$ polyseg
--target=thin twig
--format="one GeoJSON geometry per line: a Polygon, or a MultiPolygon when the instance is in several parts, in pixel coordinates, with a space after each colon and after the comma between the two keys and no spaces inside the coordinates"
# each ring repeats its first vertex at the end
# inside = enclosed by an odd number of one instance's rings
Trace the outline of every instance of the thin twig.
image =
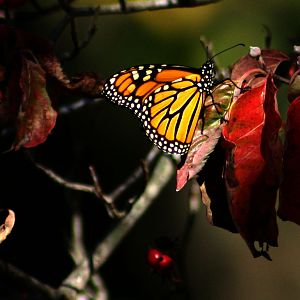
{"type": "Polygon", "coordinates": [[[92,18],[91,24],[90,24],[85,37],[79,42],[77,35],[76,28],[75,19],[74,17],[70,17],[71,32],[72,41],[74,46],[72,51],[70,52],[64,53],[64,54],[61,58],[62,61],[66,60],[70,60],[74,58],[81,50],[87,46],[96,32],[96,16],[95,14],[92,18]]]}
{"type": "Polygon", "coordinates": [[[79,41],[78,34],[76,26],[76,19],[78,16],[74,13],[78,8],[72,8],[69,1],[62,0],[58,0],[61,7],[65,12],[66,15],[64,17],[53,30],[52,37],[53,42],[56,43],[59,38],[67,26],[70,24],[71,37],[73,45],[73,49],[69,52],[64,53],[60,60],[69,60],[74,58],[83,48],[87,46],[94,35],[96,31],[96,17],[98,14],[98,8],[95,9],[92,15],[92,21],[87,31],[86,37],[81,41],[79,41]]]}
{"type": "Polygon", "coordinates": [[[68,25],[70,21],[70,16],[66,14],[59,22],[54,28],[51,33],[50,38],[53,42],[55,44],[56,44],[61,35],[68,25]]]}
{"type": "MultiPolygon", "coordinates": [[[[119,198],[121,194],[127,190],[130,187],[140,178],[145,174],[143,168],[140,167],[135,170],[132,175],[126,179],[122,184],[111,193],[108,195],[111,199],[115,199],[119,198]]],[[[145,162],[149,166],[158,156],[161,152],[160,151],[157,147],[153,146],[144,160],[144,164],[145,162]]]]}
{"type": "Polygon", "coordinates": [[[170,1],[166,0],[161,0],[143,1],[145,0],[137,1],[127,1],[126,0],[126,5],[122,5],[122,2],[125,2],[121,0],[121,5],[117,3],[108,4],[102,5],[99,7],[81,7],[71,8],[70,12],[73,16],[78,17],[92,16],[96,12],[101,15],[104,14],[113,14],[128,13],[139,12],[147,10],[155,10],[175,8],[184,7],[192,7],[206,5],[218,2],[220,0],[174,0],[170,1]]]}
{"type": "Polygon", "coordinates": [[[76,54],[79,50],[79,46],[78,35],[77,31],[76,26],[75,18],[71,16],[70,19],[71,35],[72,40],[74,49],[73,48],[73,52],[76,52],[76,54]]]}
{"type": "Polygon", "coordinates": [[[46,174],[52,179],[56,182],[65,187],[70,189],[79,191],[91,193],[95,194],[95,187],[91,185],[81,183],[73,182],[70,181],[64,178],[57,174],[53,171],[38,163],[35,163],[35,166],[41,170],[46,174]]]}
{"type": "Polygon", "coordinates": [[[83,98],[76,101],[71,103],[72,104],[62,105],[58,110],[59,114],[68,114],[74,111],[76,111],[85,107],[89,105],[91,105],[104,101],[104,98],[83,98]]]}
{"type": "MultiPolygon", "coordinates": [[[[61,10],[61,6],[60,5],[56,3],[45,7],[41,6],[37,0],[30,0],[31,4],[32,4],[36,11],[16,11],[15,16],[19,23],[20,22],[32,21],[33,20],[54,12],[61,10]]],[[[70,2],[73,2],[75,0],[70,0],[70,2]]]]}
{"type": "MultiPolygon", "coordinates": [[[[220,1],[218,0],[174,0],[170,1],[166,0],[158,0],[146,1],[140,0],[142,1],[130,1],[126,3],[125,7],[119,4],[112,4],[102,5],[100,8],[96,7],[81,7],[71,8],[71,12],[74,17],[83,17],[92,16],[96,13],[100,15],[128,13],[139,12],[147,10],[156,10],[185,7],[192,7],[206,5],[215,3],[220,1]]],[[[21,11],[16,14],[18,21],[21,22],[32,21],[32,20],[57,11],[61,9],[61,7],[58,3],[45,8],[39,5],[39,3],[35,0],[31,0],[33,5],[37,11],[25,12],[21,11]]],[[[121,0],[119,1],[125,2],[125,0],[121,0]]],[[[69,1],[70,4],[73,1],[69,1]]]]}
{"type": "MultiPolygon", "coordinates": [[[[118,210],[114,203],[124,192],[132,187],[140,178],[144,176],[145,172],[144,169],[146,168],[138,167],[126,180],[110,194],[105,194],[102,190],[95,170],[93,166],[89,166],[90,173],[93,181],[93,185],[85,184],[76,182],[72,182],[64,178],[56,173],[52,170],[40,164],[33,161],[36,167],[43,171],[47,175],[56,182],[65,187],[69,189],[85,192],[92,193],[98,198],[104,201],[106,208],[108,212],[111,217],[121,218],[125,216],[126,212],[118,210]]],[[[144,164],[150,165],[158,156],[161,152],[154,146],[152,147],[144,161],[144,164]]],[[[129,199],[127,203],[132,204],[134,201],[134,199],[129,199]]]]}
{"type": "MultiPolygon", "coordinates": [[[[41,170],[52,179],[59,184],[69,189],[85,192],[91,193],[95,195],[96,197],[101,199],[104,200],[107,209],[110,215],[111,216],[120,218],[124,216],[124,214],[116,209],[112,199],[108,196],[104,195],[101,190],[99,184],[96,180],[96,173],[92,174],[92,177],[95,185],[90,185],[81,183],[73,182],[70,181],[62,177],[56,173],[52,170],[38,163],[35,163],[35,166],[41,170]]],[[[94,170],[91,166],[90,169],[94,170]]]]}
{"type": "Polygon", "coordinates": [[[5,278],[6,281],[11,281],[13,286],[18,286],[19,288],[23,288],[27,291],[28,295],[39,295],[39,298],[47,300],[68,299],[61,294],[60,290],[57,290],[41,282],[35,278],[26,273],[25,273],[16,267],[4,261],[0,260],[0,270],[1,278],[5,278]]]}
{"type": "Polygon", "coordinates": [[[92,166],[89,166],[90,173],[94,184],[96,196],[97,194],[100,199],[103,195],[102,189],[99,183],[99,180],[96,172],[94,166],[90,165],[92,166]]]}
{"type": "MultiPolygon", "coordinates": [[[[131,210],[118,224],[101,243],[97,246],[92,258],[95,272],[104,264],[115,249],[146,211],[169,181],[174,173],[174,166],[170,159],[164,156],[162,156],[157,163],[155,168],[144,192],[139,198],[133,206],[131,210]]],[[[89,261],[85,258],[64,281],[60,289],[64,289],[68,286],[72,286],[76,290],[82,290],[85,286],[89,278],[89,261]]]]}
{"type": "Polygon", "coordinates": [[[126,211],[122,211],[118,210],[114,202],[115,199],[114,199],[109,196],[104,194],[101,187],[97,174],[94,167],[93,166],[89,166],[90,173],[94,184],[95,191],[95,195],[100,199],[104,200],[105,202],[107,211],[110,217],[115,218],[121,218],[125,216],[126,215],[126,211]]]}
{"type": "Polygon", "coordinates": [[[273,77],[278,80],[286,84],[289,84],[290,82],[290,80],[286,78],[276,74],[273,74],[273,77]]]}

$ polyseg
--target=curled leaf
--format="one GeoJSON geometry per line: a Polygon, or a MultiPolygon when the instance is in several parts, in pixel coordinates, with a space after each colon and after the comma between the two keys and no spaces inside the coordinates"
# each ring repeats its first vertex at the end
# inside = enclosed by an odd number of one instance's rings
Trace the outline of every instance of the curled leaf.
{"type": "Polygon", "coordinates": [[[0,221],[1,219],[0,226],[0,243],[1,243],[5,240],[12,230],[13,226],[14,228],[15,219],[15,215],[13,211],[9,209],[3,209],[1,210],[0,211],[0,221]]]}
{"type": "Polygon", "coordinates": [[[0,27],[0,38],[1,42],[0,49],[2,56],[2,62],[0,66],[0,125],[4,128],[13,128],[16,133],[15,141],[12,147],[18,150],[21,146],[28,147],[33,147],[44,142],[55,125],[56,117],[56,113],[52,107],[56,105],[63,97],[70,96],[80,97],[85,96],[94,98],[99,96],[102,83],[96,74],[92,73],[87,73],[74,77],[70,80],[64,73],[57,57],[55,56],[52,43],[47,39],[37,36],[14,27],[1,24],[0,27]]]}
{"type": "Polygon", "coordinates": [[[232,70],[231,79],[236,82],[240,87],[244,82],[244,85],[251,85],[252,88],[261,84],[263,84],[264,78],[268,73],[274,73],[280,64],[285,61],[289,60],[289,56],[282,51],[267,49],[261,49],[261,55],[257,59],[248,54],[239,59],[234,65],[232,70]],[[263,75],[259,77],[258,75],[263,75]]]}
{"type": "Polygon", "coordinates": [[[190,149],[184,164],[177,170],[177,183],[176,190],[178,191],[184,187],[188,180],[192,178],[202,169],[206,162],[208,157],[213,150],[218,141],[222,131],[220,125],[215,127],[209,128],[203,131],[203,134],[201,134],[200,130],[195,133],[194,138],[197,142],[193,142],[193,145],[190,149]]]}
{"type": "Polygon", "coordinates": [[[55,125],[57,113],[55,111],[52,107],[50,99],[46,90],[46,86],[45,73],[40,65],[24,58],[22,66],[22,70],[19,83],[22,91],[22,99],[18,115],[17,132],[14,148],[17,149],[21,147],[33,147],[44,142],[55,125]]]}

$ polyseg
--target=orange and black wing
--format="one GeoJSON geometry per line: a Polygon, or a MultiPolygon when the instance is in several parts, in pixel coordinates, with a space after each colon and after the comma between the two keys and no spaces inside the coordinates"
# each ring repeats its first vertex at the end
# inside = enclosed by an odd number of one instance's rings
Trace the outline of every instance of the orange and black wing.
{"type": "Polygon", "coordinates": [[[103,89],[103,94],[111,101],[119,105],[126,106],[136,114],[143,124],[147,135],[154,144],[167,153],[184,155],[187,152],[190,146],[193,136],[205,99],[207,91],[202,87],[204,83],[203,78],[196,69],[185,67],[169,65],[143,65],[124,70],[108,79],[103,89]]]}

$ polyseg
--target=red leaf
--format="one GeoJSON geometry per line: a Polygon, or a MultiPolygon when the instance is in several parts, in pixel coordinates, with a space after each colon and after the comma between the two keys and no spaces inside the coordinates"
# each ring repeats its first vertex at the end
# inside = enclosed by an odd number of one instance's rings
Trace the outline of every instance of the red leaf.
{"type": "Polygon", "coordinates": [[[15,44],[9,46],[18,49],[22,49],[24,53],[27,51],[32,53],[32,54],[39,62],[41,66],[48,75],[54,78],[63,84],[70,83],[66,76],[63,72],[61,65],[54,53],[52,43],[47,39],[16,28],[4,25],[0,25],[0,39],[5,40],[14,39],[15,44]]]}
{"type": "Polygon", "coordinates": [[[184,187],[188,180],[192,178],[202,169],[206,162],[208,157],[213,150],[218,141],[218,140],[221,135],[221,126],[217,127],[209,128],[203,132],[203,134],[199,131],[194,135],[194,139],[198,140],[198,145],[194,142],[189,152],[184,164],[177,170],[177,183],[176,190],[179,191],[184,187]]]}
{"type": "Polygon", "coordinates": [[[287,115],[285,147],[283,162],[283,181],[280,189],[280,193],[278,215],[283,220],[288,220],[296,223],[300,226],[300,167],[300,127],[300,97],[298,97],[290,104],[287,115]]]}
{"type": "Polygon", "coordinates": [[[231,76],[232,80],[237,82],[239,86],[244,80],[251,83],[252,88],[258,85],[263,84],[264,77],[256,78],[254,77],[258,74],[262,74],[266,75],[266,72],[270,73],[274,73],[279,65],[284,61],[289,60],[289,56],[283,52],[277,50],[263,49],[261,51],[261,55],[258,59],[254,58],[248,54],[244,56],[240,59],[234,64],[231,76]],[[255,79],[255,84],[253,82],[255,79]]]}
{"type": "Polygon", "coordinates": [[[44,142],[55,125],[57,113],[53,109],[51,106],[51,102],[47,93],[46,88],[45,73],[40,65],[29,60],[23,58],[22,70],[19,84],[22,91],[22,100],[18,117],[18,124],[16,140],[14,144],[15,150],[22,146],[25,147],[33,147],[44,142]]]}
{"type": "Polygon", "coordinates": [[[247,243],[254,257],[262,255],[269,258],[267,253],[263,249],[264,244],[273,246],[277,246],[277,242],[278,230],[276,220],[275,205],[277,189],[279,184],[279,172],[281,165],[281,144],[278,138],[278,132],[281,126],[281,120],[277,110],[276,96],[277,90],[273,82],[271,75],[265,78],[262,84],[241,95],[231,108],[229,122],[223,129],[223,134],[227,142],[226,148],[227,152],[227,164],[225,172],[229,202],[233,219],[240,233],[247,243]],[[254,241],[258,241],[261,248],[259,252],[254,245],[254,241]]]}

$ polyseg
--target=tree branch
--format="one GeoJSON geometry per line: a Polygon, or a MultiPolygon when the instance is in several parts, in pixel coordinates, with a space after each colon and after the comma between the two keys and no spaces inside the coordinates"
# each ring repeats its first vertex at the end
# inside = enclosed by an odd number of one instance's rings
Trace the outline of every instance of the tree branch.
{"type": "MultiPolygon", "coordinates": [[[[90,185],[76,182],[72,182],[62,177],[56,173],[52,170],[40,164],[33,161],[36,167],[44,172],[48,176],[56,182],[61,185],[69,189],[85,192],[92,193],[98,198],[104,201],[108,212],[111,217],[115,217],[120,218],[124,217],[125,213],[118,210],[114,203],[120,196],[141,178],[144,174],[144,168],[142,167],[137,168],[125,181],[110,194],[104,194],[99,183],[97,175],[93,166],[89,167],[92,179],[94,184],[90,185]]],[[[145,159],[143,164],[150,165],[158,156],[161,152],[154,145],[145,159]]]]}
{"type": "Polygon", "coordinates": [[[37,163],[34,163],[37,168],[41,170],[52,179],[59,184],[67,188],[74,190],[91,193],[96,194],[95,191],[95,187],[91,185],[74,182],[68,181],[70,180],[65,179],[50,169],[49,169],[41,164],[37,163]]]}
{"type": "Polygon", "coordinates": [[[165,0],[152,0],[128,1],[121,1],[118,3],[106,4],[96,7],[81,7],[71,8],[71,14],[76,17],[81,17],[94,15],[96,12],[100,15],[105,14],[115,14],[128,13],[139,12],[149,10],[155,10],[185,7],[192,7],[205,5],[218,2],[220,0],[171,0],[173,1],[165,0]]]}
{"type": "MultiPolygon", "coordinates": [[[[124,238],[153,202],[172,177],[174,173],[174,166],[172,162],[169,158],[162,156],[159,160],[156,166],[144,192],[137,200],[131,210],[96,248],[92,257],[94,269],[96,271],[105,263],[108,258],[124,238]]],[[[68,287],[72,287],[73,291],[85,289],[84,288],[90,276],[90,268],[88,259],[84,259],[64,281],[60,289],[64,290],[68,287]]]]}

